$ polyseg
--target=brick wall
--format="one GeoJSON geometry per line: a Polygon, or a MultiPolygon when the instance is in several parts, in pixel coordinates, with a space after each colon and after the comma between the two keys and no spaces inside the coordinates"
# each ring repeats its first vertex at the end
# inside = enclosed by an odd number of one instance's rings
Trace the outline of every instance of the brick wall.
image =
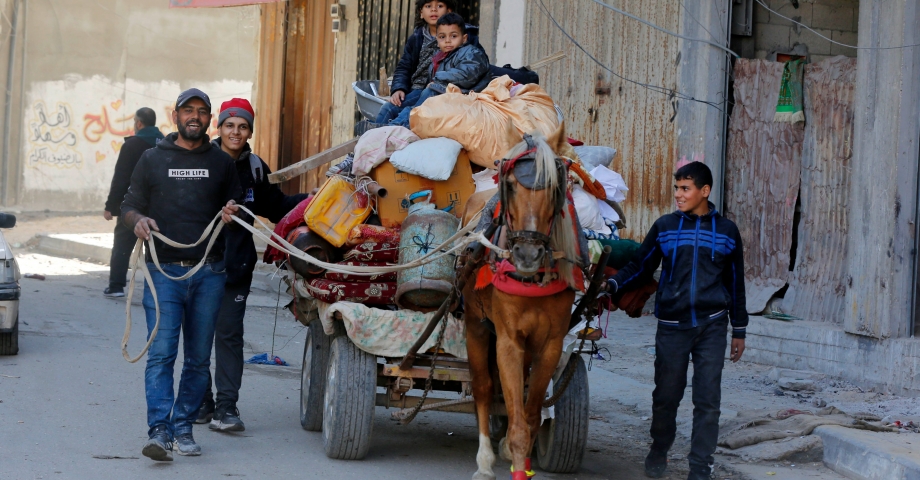
{"type": "MultiPolygon", "coordinates": [[[[850,57],[856,57],[856,50],[831,43],[803,28],[770,12],[755,2],[753,38],[755,58],[768,58],[771,54],[791,52],[797,45],[805,45],[813,63],[832,56],[843,55],[850,57]]],[[[793,7],[793,0],[761,0],[774,10],[787,17],[792,18],[818,31],[823,35],[836,41],[851,45],[857,44],[857,32],[859,0],[798,0],[798,8],[793,7]]]]}

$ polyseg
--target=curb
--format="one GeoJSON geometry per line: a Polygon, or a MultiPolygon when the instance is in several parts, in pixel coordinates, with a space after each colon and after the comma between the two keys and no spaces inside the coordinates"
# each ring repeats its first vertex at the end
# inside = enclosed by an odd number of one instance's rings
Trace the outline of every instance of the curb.
{"type": "Polygon", "coordinates": [[[112,234],[89,234],[85,235],[67,234],[40,234],[35,236],[38,241],[37,248],[39,252],[67,258],[77,258],[81,260],[88,259],[98,263],[109,264],[111,255],[112,234]],[[105,246],[106,242],[110,246],[105,246]]]}
{"type": "Polygon", "coordinates": [[[895,480],[920,480],[920,435],[907,433],[886,433],[857,430],[839,426],[822,426],[815,429],[815,433],[821,437],[824,445],[824,463],[828,468],[849,478],[860,480],[890,479],[895,480]]]}

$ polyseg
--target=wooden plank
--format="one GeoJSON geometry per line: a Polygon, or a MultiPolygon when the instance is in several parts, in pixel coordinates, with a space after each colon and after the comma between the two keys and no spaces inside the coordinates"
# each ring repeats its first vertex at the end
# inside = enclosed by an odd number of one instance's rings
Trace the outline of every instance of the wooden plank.
{"type": "Polygon", "coordinates": [[[314,169],[327,164],[353,151],[359,139],[355,138],[346,143],[333,147],[280,170],[269,175],[269,181],[274,184],[281,183],[306,173],[314,169]]]}

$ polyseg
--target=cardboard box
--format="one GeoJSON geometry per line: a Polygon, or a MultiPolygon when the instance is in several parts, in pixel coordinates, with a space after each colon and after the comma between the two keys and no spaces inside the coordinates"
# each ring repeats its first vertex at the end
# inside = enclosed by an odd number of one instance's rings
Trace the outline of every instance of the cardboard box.
{"type": "Polygon", "coordinates": [[[475,184],[473,179],[471,166],[467,152],[462,149],[450,178],[445,181],[435,181],[419,176],[399,171],[388,161],[375,168],[369,176],[389,192],[385,198],[378,199],[377,210],[383,225],[387,227],[399,227],[408,215],[408,209],[402,205],[402,201],[410,195],[420,191],[429,189],[433,191],[432,200],[438,209],[443,209],[453,204],[453,209],[449,212],[460,218],[463,213],[468,199],[475,191],[475,184]]]}

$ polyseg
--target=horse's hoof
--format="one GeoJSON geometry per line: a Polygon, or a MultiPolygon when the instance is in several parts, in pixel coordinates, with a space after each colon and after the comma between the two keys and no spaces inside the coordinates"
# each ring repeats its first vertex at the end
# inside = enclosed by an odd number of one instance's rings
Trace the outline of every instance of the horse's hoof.
{"type": "Polygon", "coordinates": [[[496,478],[494,474],[489,474],[477,472],[473,475],[472,480],[495,480],[496,478]]]}
{"type": "Polygon", "coordinates": [[[503,437],[499,442],[498,449],[500,458],[511,463],[512,459],[510,448],[507,442],[507,437],[503,437]]]}

